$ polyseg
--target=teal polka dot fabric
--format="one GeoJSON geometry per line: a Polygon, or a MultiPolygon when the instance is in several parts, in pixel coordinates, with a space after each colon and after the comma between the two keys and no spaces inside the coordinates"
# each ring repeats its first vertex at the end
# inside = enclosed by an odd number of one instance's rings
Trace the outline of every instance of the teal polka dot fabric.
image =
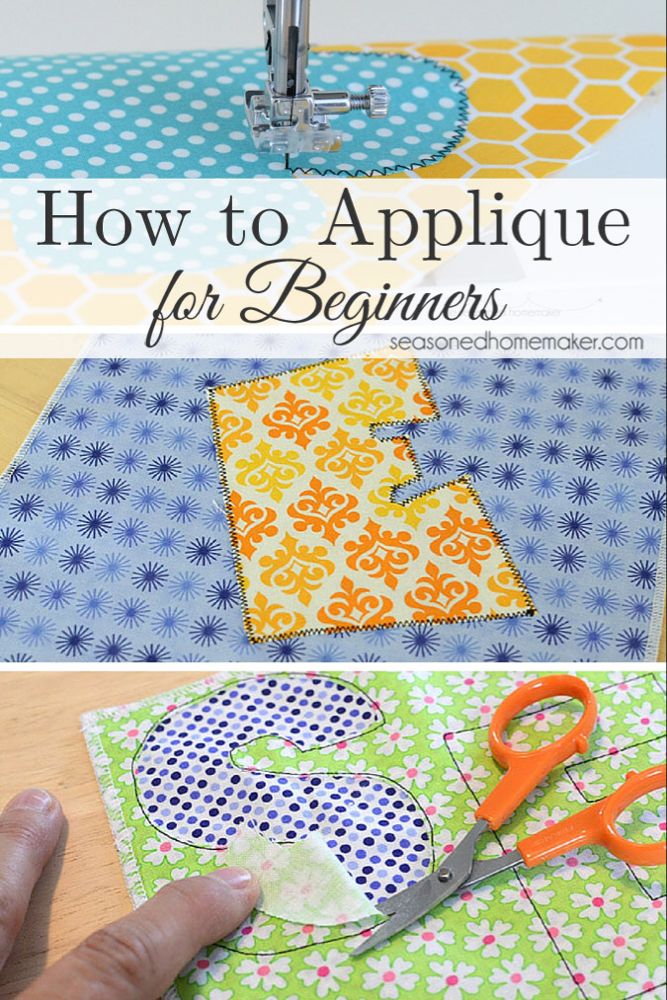
{"type": "Polygon", "coordinates": [[[256,153],[245,118],[244,91],[264,86],[266,65],[262,49],[114,55],[0,58],[0,177],[248,177],[308,175],[371,176],[403,172],[442,159],[463,138],[467,113],[467,97],[459,74],[431,60],[374,53],[313,53],[309,64],[313,87],[362,93],[371,84],[386,84],[393,102],[387,119],[370,120],[360,111],[337,119],[346,141],[338,152],[297,156],[287,171],[282,160],[256,153]]]}

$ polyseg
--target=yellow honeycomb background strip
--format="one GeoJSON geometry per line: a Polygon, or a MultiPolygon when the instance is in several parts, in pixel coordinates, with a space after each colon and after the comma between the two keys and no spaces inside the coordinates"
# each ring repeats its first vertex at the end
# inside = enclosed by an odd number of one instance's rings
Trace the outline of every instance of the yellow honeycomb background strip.
{"type": "Polygon", "coordinates": [[[543,177],[561,168],[600,139],[664,79],[665,71],[665,36],[656,35],[631,35],[622,37],[601,36],[551,37],[516,39],[485,39],[462,42],[435,42],[427,44],[377,44],[373,49],[430,57],[457,70],[464,79],[470,102],[470,118],[467,134],[461,144],[442,161],[416,171],[421,177],[442,178],[481,177],[543,177]]]}

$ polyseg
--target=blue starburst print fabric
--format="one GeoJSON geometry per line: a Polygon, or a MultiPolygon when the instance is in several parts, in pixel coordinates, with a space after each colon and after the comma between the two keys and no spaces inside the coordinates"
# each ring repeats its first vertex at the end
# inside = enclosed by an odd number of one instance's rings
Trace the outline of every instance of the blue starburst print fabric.
{"type": "Polygon", "coordinates": [[[339,152],[299,155],[287,170],[282,157],[269,158],[255,152],[246,120],[244,90],[263,88],[266,80],[266,57],[263,50],[229,50],[125,55],[37,56],[0,60],[0,177],[194,177],[289,177],[295,172],[344,176],[376,176],[410,170],[442,159],[464,136],[467,117],[467,98],[460,75],[434,60],[370,52],[313,52],[309,63],[313,87],[325,90],[347,90],[358,95],[374,84],[386,85],[393,101],[387,121],[372,121],[360,110],[337,120],[346,140],[339,152]]]}
{"type": "Polygon", "coordinates": [[[342,635],[295,637],[251,645],[245,633],[208,407],[208,388],[290,368],[286,361],[86,359],[76,363],[0,484],[0,653],[3,660],[84,661],[633,661],[655,658],[664,587],[661,550],[665,517],[665,366],[659,360],[530,360],[422,361],[421,366],[441,416],[434,422],[399,427],[411,440],[424,477],[411,488],[418,493],[466,474],[471,477],[537,604],[537,616],[451,625],[417,624],[342,635]]]}

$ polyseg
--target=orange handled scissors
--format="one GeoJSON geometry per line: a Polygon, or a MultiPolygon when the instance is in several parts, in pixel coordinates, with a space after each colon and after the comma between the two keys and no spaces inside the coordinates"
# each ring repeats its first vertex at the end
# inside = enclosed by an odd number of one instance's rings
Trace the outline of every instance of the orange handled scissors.
{"type": "Polygon", "coordinates": [[[489,730],[489,745],[494,758],[506,771],[497,785],[475,812],[475,823],[449,857],[436,871],[379,904],[378,910],[388,917],[352,954],[359,955],[405,929],[455,893],[510,869],[522,866],[531,868],[582,846],[595,844],[606,848],[617,858],[630,864],[646,866],[666,865],[667,851],[665,843],[637,844],[622,837],[616,829],[616,818],[633,802],[652,791],[665,786],[667,770],[664,765],[650,768],[640,773],[629,773],[624,783],[606,798],[520,842],[515,850],[497,859],[475,861],[476,844],[482,835],[498,829],[551,771],[577,753],[584,753],[597,718],[597,702],[594,694],[584,680],[570,675],[551,675],[528,682],[512,692],[495,711],[489,730]],[[518,713],[541,699],[565,696],[578,700],[583,706],[583,713],[571,731],[543,749],[524,752],[514,750],[502,739],[507,726],[518,713]]]}

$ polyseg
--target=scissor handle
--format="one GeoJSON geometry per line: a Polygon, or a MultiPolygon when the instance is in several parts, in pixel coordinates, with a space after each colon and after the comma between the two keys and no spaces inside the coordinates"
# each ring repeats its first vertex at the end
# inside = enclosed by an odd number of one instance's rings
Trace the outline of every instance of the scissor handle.
{"type": "Polygon", "coordinates": [[[582,846],[593,845],[603,846],[618,859],[629,864],[649,867],[665,865],[667,860],[667,845],[665,841],[655,843],[637,844],[621,836],[616,829],[616,819],[630,804],[653,790],[666,786],[667,770],[666,765],[657,765],[640,773],[630,772],[627,776],[625,782],[608,797],[520,842],[517,847],[526,865],[532,867],[569,852],[582,846]]]}
{"type": "Polygon", "coordinates": [[[497,785],[476,811],[475,817],[486,821],[491,829],[497,830],[547,775],[551,771],[576,753],[584,753],[588,747],[588,737],[594,728],[597,717],[597,703],[594,693],[583,679],[568,675],[548,675],[528,682],[515,689],[497,708],[490,724],[488,736],[491,752],[498,763],[507,770],[497,785]],[[516,751],[503,741],[503,735],[512,719],[528,706],[544,699],[565,696],[579,700],[585,708],[581,717],[570,731],[548,746],[532,751],[516,751]]]}

